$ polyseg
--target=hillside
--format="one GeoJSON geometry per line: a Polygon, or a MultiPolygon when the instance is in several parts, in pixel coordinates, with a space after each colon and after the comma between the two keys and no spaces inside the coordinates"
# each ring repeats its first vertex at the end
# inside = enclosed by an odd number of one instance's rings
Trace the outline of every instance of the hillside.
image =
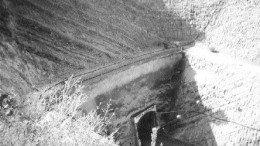
{"type": "Polygon", "coordinates": [[[260,145],[260,112],[259,108],[260,102],[260,3],[256,0],[234,0],[230,1],[220,0],[205,1],[197,0],[70,0],[0,0],[0,118],[0,130],[4,131],[2,137],[6,137],[5,142],[19,145],[24,142],[28,145],[35,143],[43,145],[50,140],[73,145],[98,143],[97,145],[106,143],[126,146],[137,145],[164,144],[165,146],[174,144],[188,146],[192,145],[205,146],[240,145],[260,145]],[[23,138],[19,141],[19,133],[25,133],[23,138]]]}
{"type": "Polygon", "coordinates": [[[110,1],[100,0],[102,1],[53,1],[27,0],[23,1],[19,0],[1,0],[0,10],[1,46],[1,70],[0,75],[2,92],[10,92],[11,86],[22,95],[27,94],[32,91],[37,91],[37,88],[65,78],[80,71],[101,67],[105,65],[139,55],[140,54],[162,48],[164,43],[168,43],[169,37],[173,38],[177,40],[183,39],[183,35],[171,36],[169,35],[180,30],[174,29],[183,25],[181,20],[163,13],[149,13],[147,7],[135,4],[135,2],[114,0],[110,1]],[[170,30],[164,31],[167,26],[170,30]],[[172,20],[172,24],[168,23],[172,20]]]}

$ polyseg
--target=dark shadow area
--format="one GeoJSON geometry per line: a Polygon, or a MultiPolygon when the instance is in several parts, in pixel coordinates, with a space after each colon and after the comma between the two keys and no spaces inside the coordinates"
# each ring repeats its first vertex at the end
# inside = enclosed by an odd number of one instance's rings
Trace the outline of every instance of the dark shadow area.
{"type": "Polygon", "coordinates": [[[151,144],[152,138],[151,140],[152,128],[155,128],[153,127],[157,126],[156,121],[156,113],[154,112],[149,112],[147,113],[143,116],[141,118],[137,124],[137,128],[138,136],[140,140],[141,144],[141,146],[150,146],[151,144]]]}
{"type": "MultiPolygon", "coordinates": [[[[171,68],[165,68],[157,72],[144,75],[132,81],[121,87],[117,87],[110,92],[95,97],[97,105],[100,105],[101,109],[106,108],[107,103],[111,100],[111,109],[115,114],[115,118],[120,119],[133,114],[132,113],[142,109],[142,104],[154,101],[161,101],[156,103],[158,116],[160,123],[160,127],[157,137],[157,146],[162,143],[166,146],[169,146],[173,144],[182,146],[199,145],[208,145],[210,139],[210,144],[217,145],[212,131],[210,125],[211,121],[217,124],[222,124],[224,122],[213,117],[219,117],[223,118],[225,116],[223,111],[212,112],[214,111],[206,107],[202,104],[202,100],[200,96],[198,86],[195,80],[195,71],[190,66],[189,62],[183,53],[183,59],[181,60],[171,68]],[[181,136],[176,138],[174,134],[181,133],[180,131],[184,131],[181,136]],[[200,137],[194,139],[196,131],[198,132],[200,137]],[[149,100],[145,101],[140,99],[146,99],[143,97],[149,97],[149,100]],[[182,118],[177,118],[179,114],[182,118]],[[206,131],[206,133],[200,133],[202,131],[206,131]],[[138,100],[137,104],[133,104],[138,100]],[[132,104],[132,107],[128,106],[132,104]]],[[[141,141],[145,146],[151,144],[151,133],[154,126],[154,115],[150,113],[143,116],[138,123],[136,131],[135,132],[133,127],[129,129],[127,125],[131,125],[130,121],[115,126],[120,128],[119,133],[123,133],[117,135],[118,140],[123,139],[121,145],[128,145],[125,143],[135,143],[129,139],[134,138],[133,134],[137,132],[141,141]],[[122,135],[124,133],[128,133],[128,135],[122,135]]],[[[144,105],[143,108],[147,107],[150,104],[144,105]]]]}
{"type": "Polygon", "coordinates": [[[156,146],[161,146],[161,143],[164,146],[193,146],[195,145],[185,142],[184,142],[180,140],[171,138],[161,127],[158,131],[157,135],[156,146]]]}
{"type": "MultiPolygon", "coordinates": [[[[105,109],[107,107],[107,103],[111,100],[111,112],[114,112],[114,117],[115,121],[120,121],[120,123],[114,122],[114,126],[119,128],[118,132],[115,139],[120,141],[120,145],[129,146],[133,145],[135,140],[131,140],[136,137],[136,133],[140,133],[141,137],[140,138],[147,144],[151,142],[151,132],[154,125],[151,120],[154,115],[144,115],[139,124],[138,129],[134,127],[135,123],[127,119],[129,117],[135,117],[137,113],[152,105],[156,104],[156,108],[159,112],[168,111],[171,109],[172,105],[174,105],[178,90],[181,83],[181,67],[178,67],[182,64],[180,60],[176,61],[176,63],[173,55],[173,64],[169,64],[169,66],[166,66],[157,71],[148,73],[128,82],[127,84],[117,87],[106,93],[99,95],[95,97],[95,101],[97,105],[100,105],[100,109],[98,109],[98,113],[103,114],[101,109],[105,109]],[[147,134],[141,135],[144,133],[149,133],[147,134]]],[[[167,121],[168,115],[160,117],[165,121],[167,121]]],[[[178,54],[180,59],[182,55],[178,54]]]]}
{"type": "MultiPolygon", "coordinates": [[[[190,144],[198,146],[217,146],[217,143],[215,139],[214,134],[212,131],[210,123],[213,123],[217,125],[224,124],[226,123],[227,118],[225,115],[224,111],[214,111],[214,109],[207,108],[203,105],[203,101],[199,92],[198,86],[195,79],[196,72],[191,68],[189,61],[186,57],[179,67],[181,67],[181,79],[182,79],[177,98],[172,109],[167,112],[161,114],[161,117],[166,117],[166,124],[162,125],[160,130],[158,133],[158,140],[161,141],[167,137],[167,139],[174,139],[175,136],[177,136],[179,140],[187,142],[186,144],[188,145],[190,144]]],[[[182,145],[181,143],[178,145],[182,145]]]]}

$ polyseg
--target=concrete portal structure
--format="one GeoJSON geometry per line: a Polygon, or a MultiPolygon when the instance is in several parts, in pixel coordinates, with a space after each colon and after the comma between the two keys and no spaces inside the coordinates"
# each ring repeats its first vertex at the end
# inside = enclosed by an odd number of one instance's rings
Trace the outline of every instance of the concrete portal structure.
{"type": "Polygon", "coordinates": [[[156,105],[152,105],[148,107],[143,111],[139,111],[141,112],[136,113],[136,115],[133,115],[133,119],[135,126],[136,132],[136,136],[137,140],[135,141],[139,143],[134,144],[140,146],[150,145],[152,140],[151,139],[152,129],[160,124],[158,122],[158,117],[156,107],[156,105]]]}

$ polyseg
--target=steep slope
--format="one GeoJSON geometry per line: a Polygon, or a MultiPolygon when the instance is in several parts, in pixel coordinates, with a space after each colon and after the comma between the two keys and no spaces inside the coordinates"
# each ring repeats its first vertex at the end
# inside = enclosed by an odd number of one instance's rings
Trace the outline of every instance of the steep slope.
{"type": "Polygon", "coordinates": [[[0,64],[1,92],[9,92],[13,88],[23,95],[42,86],[65,78],[72,74],[77,74],[78,71],[91,69],[103,66],[110,63],[138,55],[141,53],[163,48],[169,46],[164,44],[170,40],[183,40],[185,37],[184,31],[178,28],[185,26],[186,21],[173,16],[159,12],[149,13],[149,8],[135,3],[134,1],[124,1],[116,0],[108,1],[104,0],[94,1],[84,0],[66,1],[62,0],[52,1],[48,0],[44,1],[38,0],[0,0],[0,64]],[[173,38],[171,34],[177,34],[173,38]],[[167,27],[172,29],[165,29],[167,27]]]}

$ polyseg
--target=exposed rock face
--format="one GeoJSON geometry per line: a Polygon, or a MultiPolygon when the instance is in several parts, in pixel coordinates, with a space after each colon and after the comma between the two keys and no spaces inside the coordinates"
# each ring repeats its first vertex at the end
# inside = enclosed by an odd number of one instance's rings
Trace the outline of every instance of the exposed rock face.
{"type": "Polygon", "coordinates": [[[61,79],[80,70],[86,70],[98,67],[103,66],[109,63],[135,56],[140,53],[163,48],[157,46],[163,42],[169,42],[169,40],[187,40],[191,36],[197,34],[191,28],[184,30],[178,29],[183,26],[188,26],[185,21],[170,15],[158,12],[152,12],[147,6],[139,4],[133,1],[126,1],[114,0],[110,1],[104,0],[95,1],[89,0],[76,0],[72,1],[66,0],[0,0],[0,66],[1,90],[8,92],[13,87],[21,94],[25,94],[42,86],[61,79]]]}

